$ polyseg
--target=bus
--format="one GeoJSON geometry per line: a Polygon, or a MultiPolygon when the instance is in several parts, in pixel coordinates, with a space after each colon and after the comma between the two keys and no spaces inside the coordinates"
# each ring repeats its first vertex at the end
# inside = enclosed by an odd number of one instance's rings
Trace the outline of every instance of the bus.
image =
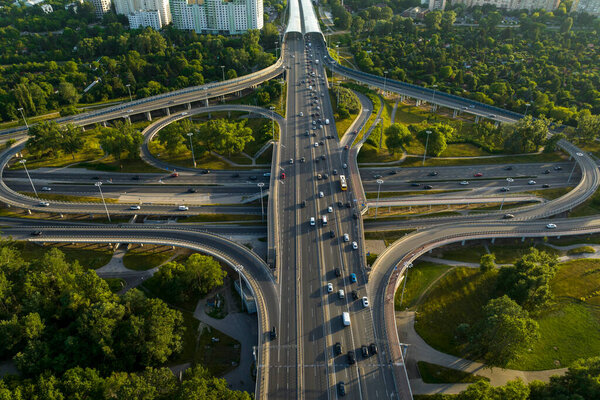
{"type": "Polygon", "coordinates": [[[347,186],[346,179],[344,175],[340,175],[340,182],[342,192],[347,190],[347,186]]]}

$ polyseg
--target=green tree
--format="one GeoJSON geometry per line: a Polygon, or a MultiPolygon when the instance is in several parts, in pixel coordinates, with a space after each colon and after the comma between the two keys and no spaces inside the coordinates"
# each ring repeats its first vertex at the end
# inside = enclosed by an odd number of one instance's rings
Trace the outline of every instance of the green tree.
{"type": "Polygon", "coordinates": [[[115,124],[115,128],[104,128],[100,137],[100,144],[103,150],[114,157],[119,161],[124,153],[127,159],[134,159],[139,157],[139,151],[140,147],[143,142],[143,135],[130,125],[119,121],[115,124]]]}
{"type": "Polygon", "coordinates": [[[560,30],[562,33],[566,33],[570,32],[573,25],[573,19],[572,17],[569,17],[565,18],[561,25],[560,30]]]}
{"type": "Polygon", "coordinates": [[[62,104],[72,105],[78,103],[80,96],[77,90],[74,85],[65,81],[59,82],[58,90],[59,98],[62,104]]]}
{"type": "Polygon", "coordinates": [[[456,13],[453,11],[444,11],[442,15],[441,22],[441,29],[445,32],[447,32],[451,30],[456,20],[456,13]]]}
{"type": "Polygon", "coordinates": [[[505,142],[505,149],[514,153],[526,153],[538,151],[540,147],[544,144],[548,136],[549,130],[550,120],[542,116],[538,118],[534,119],[531,115],[527,115],[514,124],[505,126],[507,138],[505,142]]]}
{"type": "Polygon", "coordinates": [[[61,130],[58,124],[53,121],[43,121],[30,127],[28,134],[29,136],[26,146],[27,150],[31,153],[39,156],[43,153],[53,155],[57,154],[60,149],[61,137],[61,130]]]}
{"type": "Polygon", "coordinates": [[[518,355],[523,350],[530,347],[539,336],[537,322],[530,318],[528,312],[521,308],[516,302],[505,295],[499,298],[490,300],[483,310],[484,317],[474,328],[475,343],[473,348],[484,357],[487,362],[493,365],[504,366],[518,355]]]}
{"type": "Polygon", "coordinates": [[[84,133],[81,127],[77,127],[72,124],[68,124],[62,128],[62,136],[60,142],[60,149],[64,152],[71,155],[74,160],[75,158],[75,153],[83,149],[85,142],[84,133]]]}
{"type": "Polygon", "coordinates": [[[600,115],[593,115],[587,110],[586,110],[579,113],[576,119],[577,123],[576,135],[579,140],[588,142],[593,141],[597,138],[600,133],[600,115]]]}
{"type": "Polygon", "coordinates": [[[385,134],[386,138],[385,143],[388,149],[394,153],[395,153],[401,150],[403,146],[409,144],[412,137],[411,133],[405,125],[398,123],[394,123],[385,129],[385,134]]]}
{"type": "Polygon", "coordinates": [[[496,259],[495,255],[493,253],[489,254],[485,254],[481,256],[480,261],[480,271],[484,273],[492,270],[496,268],[496,262],[495,264],[496,259]]]}
{"type": "Polygon", "coordinates": [[[442,14],[441,12],[436,10],[436,11],[429,12],[429,13],[425,15],[424,22],[426,26],[429,31],[436,31],[440,30],[441,26],[442,18],[442,14]]]}

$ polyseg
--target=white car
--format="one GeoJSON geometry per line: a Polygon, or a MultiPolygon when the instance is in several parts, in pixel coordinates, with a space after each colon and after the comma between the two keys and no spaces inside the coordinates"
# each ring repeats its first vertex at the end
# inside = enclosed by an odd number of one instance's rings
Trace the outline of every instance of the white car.
{"type": "Polygon", "coordinates": [[[299,115],[301,117],[303,117],[304,114],[302,113],[304,112],[300,112],[299,115]]]}
{"type": "Polygon", "coordinates": [[[362,300],[363,307],[369,307],[369,302],[367,297],[363,297],[362,300]]]}
{"type": "Polygon", "coordinates": [[[188,112],[183,112],[179,115],[184,116],[188,114],[188,112]]]}
{"type": "Polygon", "coordinates": [[[310,219],[310,224],[311,226],[315,226],[316,222],[315,223],[315,219],[316,218],[312,217],[310,219]]]}
{"type": "Polygon", "coordinates": [[[53,190],[49,187],[48,187],[45,186],[40,189],[43,191],[49,191],[53,190]]]}
{"type": "Polygon", "coordinates": [[[354,250],[358,249],[358,245],[356,241],[353,241],[352,243],[352,247],[354,250]]]}
{"type": "Polygon", "coordinates": [[[189,207],[184,205],[180,205],[179,207],[178,205],[178,210],[181,211],[188,211],[189,209],[189,207]]]}
{"type": "Polygon", "coordinates": [[[329,293],[333,292],[333,287],[332,283],[327,283],[327,292],[329,293]]]}
{"type": "Polygon", "coordinates": [[[294,160],[292,157],[289,161],[289,164],[294,164],[294,160]]]}
{"type": "Polygon", "coordinates": [[[528,185],[535,185],[536,183],[537,182],[533,180],[529,180],[528,183],[528,185]]]}
{"type": "Polygon", "coordinates": [[[338,292],[338,296],[340,299],[344,299],[345,298],[345,294],[344,290],[340,289],[338,292]]]}
{"type": "Polygon", "coordinates": [[[319,145],[318,141],[317,143],[316,141],[314,144],[314,147],[318,147],[319,145]]]}
{"type": "Polygon", "coordinates": [[[349,237],[347,233],[344,233],[343,238],[344,242],[348,242],[349,241],[349,237]]]}
{"type": "Polygon", "coordinates": [[[328,213],[332,213],[333,211],[333,209],[330,205],[327,209],[328,213]]]}
{"type": "Polygon", "coordinates": [[[347,168],[347,164],[345,162],[343,165],[344,170],[345,169],[347,168]]]}
{"type": "Polygon", "coordinates": [[[262,175],[265,177],[270,177],[271,175],[271,173],[269,172],[265,173],[262,175]]]}
{"type": "Polygon", "coordinates": [[[50,203],[45,201],[41,201],[39,204],[39,206],[43,207],[47,207],[50,206],[50,203]]]}
{"type": "Polygon", "coordinates": [[[132,205],[131,207],[130,205],[130,210],[139,210],[142,208],[138,205],[132,205]]]}
{"type": "Polygon", "coordinates": [[[461,180],[460,185],[469,185],[469,182],[467,181],[462,181],[461,180]]]}
{"type": "Polygon", "coordinates": [[[319,192],[319,198],[323,198],[324,197],[324,193],[323,192],[319,192]]]}
{"type": "Polygon", "coordinates": [[[553,223],[550,223],[546,225],[546,228],[549,229],[556,229],[557,227],[557,225],[553,223]]]}

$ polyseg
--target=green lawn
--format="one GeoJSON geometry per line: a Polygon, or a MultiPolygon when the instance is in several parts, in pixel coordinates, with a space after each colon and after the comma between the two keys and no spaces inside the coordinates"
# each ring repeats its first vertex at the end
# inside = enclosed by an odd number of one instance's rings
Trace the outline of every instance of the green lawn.
{"type": "MultiPolygon", "coordinates": [[[[432,194],[447,193],[465,191],[469,189],[450,189],[446,190],[424,190],[410,191],[388,192],[380,192],[379,195],[380,199],[385,198],[389,198],[407,196],[425,195],[432,194]]],[[[367,199],[377,199],[377,192],[369,192],[365,194],[367,199]]]]}
{"type": "MultiPolygon", "coordinates": [[[[60,201],[89,203],[102,202],[102,199],[100,197],[86,196],[75,196],[64,194],[58,194],[43,192],[38,191],[37,196],[38,198],[48,200],[60,201]]],[[[104,197],[105,203],[118,203],[118,200],[106,197],[104,197]]],[[[36,197],[36,195],[32,192],[18,192],[21,194],[31,197],[36,197]]]]}
{"type": "Polygon", "coordinates": [[[479,147],[469,143],[450,143],[444,151],[440,155],[440,157],[467,157],[486,156],[491,154],[484,150],[479,147]]]}
{"type": "Polygon", "coordinates": [[[165,172],[164,170],[153,167],[140,159],[124,160],[117,160],[111,156],[100,161],[94,162],[86,162],[72,166],[76,168],[85,168],[93,170],[108,172],[139,173],[143,173],[147,172],[150,173],[154,172],[158,173],[165,172]]]}
{"type": "Polygon", "coordinates": [[[403,302],[401,307],[400,302],[403,285],[402,283],[395,294],[394,303],[396,311],[402,310],[406,308],[410,308],[415,306],[418,299],[429,285],[440,276],[453,267],[445,265],[426,262],[415,262],[413,267],[409,270],[405,288],[403,302]]]}
{"type": "MultiPolygon", "coordinates": [[[[442,211],[440,212],[435,212],[424,214],[417,215],[413,214],[407,215],[403,215],[384,217],[379,216],[376,220],[403,220],[417,218],[433,218],[462,215],[458,212],[452,211],[442,211]]],[[[375,218],[368,217],[364,217],[365,220],[370,220],[375,218]]]]}
{"type": "Polygon", "coordinates": [[[593,248],[595,247],[587,246],[581,246],[583,247],[574,248],[567,251],[567,255],[571,255],[588,254],[592,254],[596,252],[597,251],[593,248]]]}
{"type": "MultiPolygon", "coordinates": [[[[560,265],[557,275],[551,280],[551,288],[554,295],[554,303],[546,309],[533,316],[539,325],[540,339],[525,352],[508,364],[507,368],[523,370],[538,370],[569,366],[576,359],[600,353],[600,293],[597,289],[600,285],[600,260],[585,259],[572,261],[560,265]]],[[[460,356],[468,356],[464,351],[464,343],[458,343],[455,339],[455,332],[458,325],[462,323],[475,324],[482,316],[482,308],[488,300],[502,294],[495,292],[496,271],[481,275],[477,269],[455,268],[442,278],[431,290],[423,303],[419,307],[419,317],[416,324],[417,332],[431,345],[441,351],[460,356]]]]}
{"type": "Polygon", "coordinates": [[[33,261],[39,259],[53,247],[57,248],[63,252],[67,261],[70,262],[78,261],[81,266],[85,268],[94,269],[100,268],[108,263],[112,257],[113,253],[111,249],[109,249],[107,245],[99,244],[60,244],[44,246],[35,243],[19,241],[14,244],[21,251],[21,255],[25,261],[33,261]]]}
{"type": "Polygon", "coordinates": [[[332,106],[333,111],[335,115],[335,123],[338,136],[340,140],[346,131],[352,124],[358,115],[358,113],[350,113],[349,118],[340,119],[337,112],[337,104],[336,97],[330,88],[329,93],[330,103],[332,106]]]}
{"type": "MultiPolygon", "coordinates": [[[[504,164],[525,163],[555,162],[565,161],[568,157],[562,153],[556,152],[554,153],[546,153],[522,155],[517,155],[497,157],[479,158],[451,159],[427,158],[425,164],[427,166],[445,166],[468,165],[504,164]]],[[[407,167],[418,167],[422,166],[422,157],[416,156],[409,156],[403,161],[402,166],[407,167]]]]}
{"type": "Polygon", "coordinates": [[[580,205],[574,208],[568,215],[568,217],[579,217],[595,215],[600,213],[600,192],[596,191],[593,195],[580,205]]]}
{"type": "MultiPolygon", "coordinates": [[[[506,264],[513,263],[518,259],[528,252],[531,247],[535,247],[539,249],[558,256],[562,255],[561,251],[547,246],[534,239],[530,239],[523,242],[516,240],[506,240],[499,244],[494,244],[488,243],[488,248],[496,257],[497,264],[506,264]]],[[[433,254],[438,258],[471,263],[479,263],[481,256],[487,252],[482,244],[467,244],[465,247],[459,247],[453,246],[449,248],[442,248],[434,251],[433,254]]]]}
{"type": "Polygon", "coordinates": [[[440,383],[473,383],[482,380],[490,380],[488,378],[445,367],[442,366],[421,361],[418,361],[417,364],[420,374],[424,382],[433,384],[440,383]]]}
{"type": "Polygon", "coordinates": [[[195,319],[192,312],[182,311],[182,313],[184,320],[183,324],[185,328],[185,331],[183,339],[183,348],[181,352],[170,357],[168,364],[173,366],[189,362],[194,366],[202,356],[202,350],[198,343],[199,335],[198,329],[200,320],[195,319]]]}
{"type": "Polygon", "coordinates": [[[574,187],[563,187],[559,188],[555,188],[545,189],[530,191],[522,192],[537,196],[543,198],[547,200],[552,200],[561,197],[571,191],[574,187]]]}
{"type": "Polygon", "coordinates": [[[373,232],[374,231],[365,232],[364,236],[366,240],[384,240],[387,247],[392,243],[410,233],[416,231],[413,229],[406,229],[404,230],[383,231],[379,231],[373,232]]]}
{"type": "Polygon", "coordinates": [[[175,254],[175,250],[173,250],[169,247],[163,246],[136,246],[128,251],[123,258],[124,266],[129,269],[140,271],[151,269],[160,265],[169,259],[175,254]]]}

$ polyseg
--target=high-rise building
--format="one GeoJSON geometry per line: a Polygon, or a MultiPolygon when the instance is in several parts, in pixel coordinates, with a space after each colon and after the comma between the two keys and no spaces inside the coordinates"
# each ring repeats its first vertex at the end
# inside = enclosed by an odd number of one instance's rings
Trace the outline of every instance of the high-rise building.
{"type": "Polygon", "coordinates": [[[592,15],[600,16],[600,0],[575,0],[575,1],[571,9],[577,12],[585,12],[592,15]]]}
{"type": "Polygon", "coordinates": [[[446,0],[429,0],[429,9],[430,11],[437,10],[445,10],[446,0]]]}
{"type": "Polygon", "coordinates": [[[251,29],[261,29],[263,26],[263,0],[233,0],[229,1],[219,0],[171,0],[171,10],[174,26],[179,29],[188,30],[193,30],[198,33],[215,33],[238,34],[251,29]]]}
{"type": "Polygon", "coordinates": [[[136,29],[142,27],[150,27],[158,31],[162,26],[161,16],[158,11],[135,11],[127,15],[129,23],[131,29],[136,29]]]}
{"type": "Polygon", "coordinates": [[[169,24],[172,20],[169,0],[114,0],[115,4],[115,10],[117,14],[127,15],[131,28],[147,27],[151,27],[157,30],[164,26],[169,24]]]}
{"type": "Polygon", "coordinates": [[[96,17],[101,18],[103,17],[103,15],[110,11],[111,5],[111,0],[92,0],[92,3],[94,7],[96,17]]]}
{"type": "Polygon", "coordinates": [[[561,1],[559,0],[454,0],[453,3],[458,4],[465,4],[467,7],[489,5],[495,5],[497,8],[509,10],[520,10],[525,9],[531,11],[531,10],[542,9],[549,11],[556,9],[561,1]]]}

